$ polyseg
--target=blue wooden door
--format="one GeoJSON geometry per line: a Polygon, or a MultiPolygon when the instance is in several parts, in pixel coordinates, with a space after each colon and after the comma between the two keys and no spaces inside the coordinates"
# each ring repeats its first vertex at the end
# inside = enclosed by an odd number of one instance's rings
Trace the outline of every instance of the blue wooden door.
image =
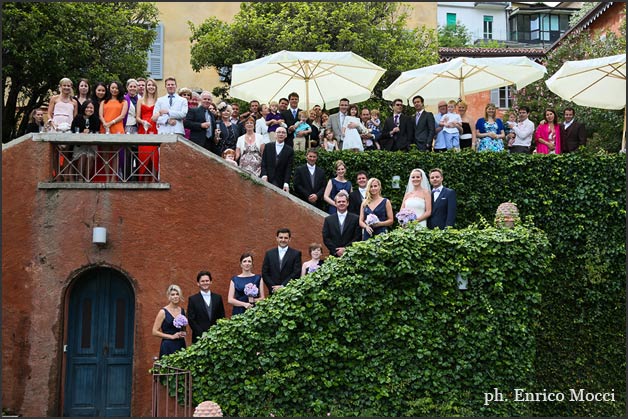
{"type": "Polygon", "coordinates": [[[114,270],[106,268],[97,268],[87,272],[79,278],[70,295],[68,326],[68,339],[66,349],[67,364],[64,394],[64,416],[130,416],[132,372],[134,318],[134,293],[126,278],[114,270]]]}

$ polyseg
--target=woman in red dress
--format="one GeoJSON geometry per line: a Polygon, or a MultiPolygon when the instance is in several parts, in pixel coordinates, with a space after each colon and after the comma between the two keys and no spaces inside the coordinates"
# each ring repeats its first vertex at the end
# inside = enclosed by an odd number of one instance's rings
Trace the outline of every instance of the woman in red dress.
{"type": "MultiPolygon", "coordinates": [[[[152,120],[152,115],[157,97],[157,85],[154,79],[149,78],[146,82],[145,94],[139,101],[138,99],[136,118],[138,126],[138,134],[157,134],[157,127],[156,122],[152,120]]],[[[159,146],[140,145],[138,148],[138,155],[139,165],[138,172],[140,181],[149,181],[159,178],[159,146]],[[147,169],[152,175],[146,175],[147,169]]]]}

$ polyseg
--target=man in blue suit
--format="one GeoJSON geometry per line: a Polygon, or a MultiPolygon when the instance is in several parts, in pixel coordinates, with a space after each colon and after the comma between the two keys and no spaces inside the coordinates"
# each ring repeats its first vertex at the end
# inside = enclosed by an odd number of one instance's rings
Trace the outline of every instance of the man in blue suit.
{"type": "Polygon", "coordinates": [[[456,194],[454,190],[442,186],[443,178],[442,170],[438,168],[433,168],[429,174],[429,179],[432,186],[432,210],[431,215],[427,221],[427,226],[431,229],[438,228],[443,229],[447,227],[453,227],[456,215],[456,194]]]}

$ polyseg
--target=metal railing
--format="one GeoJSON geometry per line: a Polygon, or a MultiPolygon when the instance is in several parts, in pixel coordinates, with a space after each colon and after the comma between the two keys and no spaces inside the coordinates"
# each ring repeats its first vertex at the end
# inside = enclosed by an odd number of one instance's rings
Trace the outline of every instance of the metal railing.
{"type": "Polygon", "coordinates": [[[152,417],[192,417],[192,379],[190,371],[167,366],[162,366],[157,359],[153,364],[152,374],[153,378],[152,385],[152,417]]]}
{"type": "Polygon", "coordinates": [[[160,182],[159,159],[159,146],[142,146],[127,144],[112,145],[66,144],[53,144],[52,181],[57,182],[106,182],[110,183],[117,182],[160,182]]]}
{"type": "Polygon", "coordinates": [[[160,153],[162,144],[178,142],[178,135],[155,134],[151,135],[133,134],[104,134],[58,133],[33,133],[32,141],[48,142],[51,146],[51,151],[50,177],[46,184],[50,187],[55,184],[63,184],[72,183],[76,187],[88,184],[107,184],[111,187],[121,186],[125,184],[133,185],[137,188],[143,185],[149,188],[163,186],[160,170],[160,153]]]}

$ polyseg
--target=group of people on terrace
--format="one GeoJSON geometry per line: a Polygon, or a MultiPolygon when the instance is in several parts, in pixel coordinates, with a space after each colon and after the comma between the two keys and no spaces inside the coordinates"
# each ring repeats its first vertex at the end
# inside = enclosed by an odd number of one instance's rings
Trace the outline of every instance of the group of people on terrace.
{"type": "MultiPolygon", "coordinates": [[[[210,91],[195,92],[187,88],[178,89],[176,80],[169,76],[164,82],[166,94],[160,95],[157,81],[150,79],[128,79],[125,85],[115,80],[107,84],[99,82],[92,87],[87,79],[79,79],[77,96],[71,79],[63,78],[59,84],[59,93],[50,99],[46,117],[42,109],[34,109],[28,130],[33,132],[52,131],[111,134],[134,133],[142,134],[169,133],[181,135],[203,148],[224,158],[230,163],[255,176],[299,197],[321,209],[335,210],[334,196],[347,185],[344,163],[337,167],[335,176],[327,178],[321,170],[313,170],[311,162],[316,160],[319,151],[351,150],[358,152],[373,150],[408,151],[413,144],[418,150],[440,152],[469,148],[482,152],[496,152],[558,154],[572,152],[586,143],[585,125],[574,119],[575,113],[571,107],[564,110],[564,122],[560,122],[554,109],[545,109],[544,118],[537,126],[529,119],[530,110],[524,106],[507,114],[508,118],[505,122],[497,116],[497,107],[491,103],[486,105],[484,115],[475,121],[467,114],[468,104],[461,100],[440,101],[436,115],[425,109],[423,96],[417,95],[413,98],[414,114],[405,113],[402,98],[392,101],[392,114],[381,121],[378,109],[359,108],[344,98],[339,101],[337,112],[330,114],[316,104],[309,111],[299,108],[299,95],[294,92],[276,102],[266,104],[252,99],[247,110],[242,113],[237,103],[215,102],[210,91]],[[294,150],[305,150],[309,167],[293,168],[294,150]]],[[[71,163],[82,175],[75,178],[114,183],[120,170],[127,170],[131,164],[139,175],[159,172],[159,151],[156,145],[136,145],[129,155],[112,144],[95,145],[76,145],[64,152],[66,166],[71,163]],[[97,153],[104,154],[105,158],[96,159],[97,153]]]]}

